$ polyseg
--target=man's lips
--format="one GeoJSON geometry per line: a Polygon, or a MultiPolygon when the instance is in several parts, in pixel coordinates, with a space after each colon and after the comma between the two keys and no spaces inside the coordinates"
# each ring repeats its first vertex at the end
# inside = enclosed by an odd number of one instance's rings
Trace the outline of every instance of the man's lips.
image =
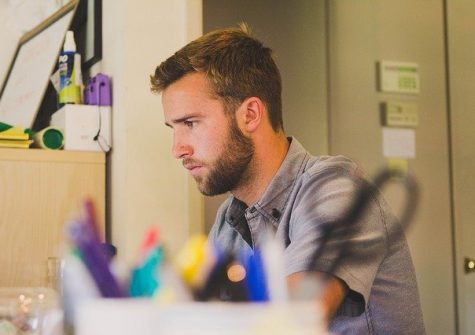
{"type": "Polygon", "coordinates": [[[188,170],[193,170],[200,167],[199,165],[185,165],[185,168],[188,170]]]}
{"type": "Polygon", "coordinates": [[[203,165],[201,165],[194,163],[190,163],[184,162],[183,165],[191,174],[194,174],[198,172],[202,166],[203,165]]]}

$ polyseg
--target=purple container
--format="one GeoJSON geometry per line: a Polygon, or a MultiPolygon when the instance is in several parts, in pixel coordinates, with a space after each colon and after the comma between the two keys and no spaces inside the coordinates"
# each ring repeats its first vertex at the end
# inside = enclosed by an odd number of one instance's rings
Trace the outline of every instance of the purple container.
{"type": "Polygon", "coordinates": [[[111,106],[112,102],[111,95],[111,91],[110,78],[106,75],[100,73],[88,80],[87,85],[85,89],[84,96],[85,104],[90,105],[111,106]]]}

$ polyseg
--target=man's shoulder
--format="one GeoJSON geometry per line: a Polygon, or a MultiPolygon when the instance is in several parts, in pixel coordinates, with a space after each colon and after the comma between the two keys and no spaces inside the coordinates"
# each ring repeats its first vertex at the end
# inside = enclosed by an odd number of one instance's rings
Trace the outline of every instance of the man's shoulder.
{"type": "Polygon", "coordinates": [[[319,156],[315,157],[311,156],[307,162],[304,169],[303,174],[310,177],[318,175],[326,175],[330,174],[334,176],[342,176],[358,178],[362,178],[364,175],[362,171],[357,163],[351,159],[345,156],[339,155],[331,156],[325,155],[327,156],[319,156]]]}
{"type": "Polygon", "coordinates": [[[364,174],[357,163],[349,157],[342,155],[325,155],[315,156],[308,152],[302,144],[294,137],[289,137],[290,146],[286,158],[282,164],[280,170],[284,180],[293,179],[293,180],[308,177],[312,178],[316,176],[330,174],[336,177],[352,176],[358,179],[364,178],[364,174]]]}

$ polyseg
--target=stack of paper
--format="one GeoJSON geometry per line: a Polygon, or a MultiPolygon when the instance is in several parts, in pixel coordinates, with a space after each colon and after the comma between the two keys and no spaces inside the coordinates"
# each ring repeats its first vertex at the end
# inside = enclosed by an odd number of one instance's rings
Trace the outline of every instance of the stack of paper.
{"type": "Polygon", "coordinates": [[[31,140],[31,133],[30,129],[13,126],[0,122],[0,147],[21,148],[29,148],[33,140],[31,140]]]}

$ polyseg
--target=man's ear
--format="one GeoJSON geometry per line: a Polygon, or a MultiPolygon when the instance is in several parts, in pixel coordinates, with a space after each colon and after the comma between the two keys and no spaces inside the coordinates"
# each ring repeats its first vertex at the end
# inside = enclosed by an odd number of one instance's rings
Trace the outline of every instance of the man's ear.
{"type": "Polygon", "coordinates": [[[265,115],[265,106],[262,100],[257,97],[250,97],[245,100],[241,105],[238,112],[239,124],[241,125],[242,129],[248,132],[254,132],[259,126],[264,119],[265,115]]]}

